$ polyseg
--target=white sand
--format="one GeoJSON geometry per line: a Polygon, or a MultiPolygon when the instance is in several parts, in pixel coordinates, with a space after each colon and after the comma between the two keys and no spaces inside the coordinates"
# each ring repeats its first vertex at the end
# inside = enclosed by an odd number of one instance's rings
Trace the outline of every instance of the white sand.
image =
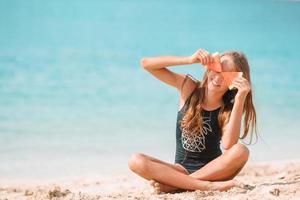
{"type": "Polygon", "coordinates": [[[241,200],[246,199],[250,200],[283,199],[289,200],[296,199],[300,199],[300,161],[284,161],[280,162],[248,163],[236,178],[238,180],[247,185],[247,188],[239,188],[235,187],[225,192],[209,191],[203,191],[185,192],[173,194],[155,194],[152,188],[147,181],[134,174],[129,171],[121,174],[108,175],[99,177],[63,180],[58,180],[45,183],[38,183],[30,181],[10,182],[0,181],[0,199],[50,199],[73,199],[77,200],[111,199],[181,199],[189,200],[196,199],[215,200],[220,199],[241,200]]]}

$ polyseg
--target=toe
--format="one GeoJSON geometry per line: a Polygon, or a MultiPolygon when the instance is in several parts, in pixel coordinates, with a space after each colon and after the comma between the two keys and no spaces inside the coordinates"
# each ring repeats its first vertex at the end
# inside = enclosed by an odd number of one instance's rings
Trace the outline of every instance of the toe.
{"type": "Polygon", "coordinates": [[[155,190],[156,194],[160,194],[161,193],[160,189],[156,188],[155,190]]]}
{"type": "Polygon", "coordinates": [[[154,186],[155,182],[154,180],[151,180],[149,181],[151,186],[154,186]]]}
{"type": "Polygon", "coordinates": [[[235,179],[232,180],[233,185],[239,187],[243,185],[243,183],[242,182],[235,179]]]}

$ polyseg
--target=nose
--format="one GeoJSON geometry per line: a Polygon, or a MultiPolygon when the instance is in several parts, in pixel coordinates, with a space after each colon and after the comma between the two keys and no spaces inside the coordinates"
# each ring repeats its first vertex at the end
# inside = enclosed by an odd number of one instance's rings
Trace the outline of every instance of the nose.
{"type": "Polygon", "coordinates": [[[219,72],[215,74],[214,79],[217,83],[221,83],[223,81],[223,77],[221,73],[219,72]]]}

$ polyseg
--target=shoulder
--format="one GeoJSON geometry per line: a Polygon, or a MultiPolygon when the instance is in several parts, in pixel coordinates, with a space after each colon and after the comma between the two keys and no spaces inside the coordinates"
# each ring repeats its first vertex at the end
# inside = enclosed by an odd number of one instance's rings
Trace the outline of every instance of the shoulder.
{"type": "Polygon", "coordinates": [[[200,81],[195,78],[195,77],[190,74],[180,74],[185,77],[181,85],[180,92],[180,100],[181,102],[185,102],[186,100],[191,94],[198,85],[199,85],[200,81]]]}

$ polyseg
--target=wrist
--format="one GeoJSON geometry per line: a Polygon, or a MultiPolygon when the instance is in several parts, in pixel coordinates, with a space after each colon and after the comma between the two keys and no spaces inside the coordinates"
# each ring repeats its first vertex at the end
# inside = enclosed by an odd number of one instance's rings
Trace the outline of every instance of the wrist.
{"type": "Polygon", "coordinates": [[[235,97],[235,101],[241,101],[241,102],[245,101],[247,94],[248,93],[237,93],[235,97]]]}
{"type": "Polygon", "coordinates": [[[188,64],[193,64],[194,63],[193,60],[192,56],[186,56],[185,58],[184,56],[185,63],[188,64]]]}

